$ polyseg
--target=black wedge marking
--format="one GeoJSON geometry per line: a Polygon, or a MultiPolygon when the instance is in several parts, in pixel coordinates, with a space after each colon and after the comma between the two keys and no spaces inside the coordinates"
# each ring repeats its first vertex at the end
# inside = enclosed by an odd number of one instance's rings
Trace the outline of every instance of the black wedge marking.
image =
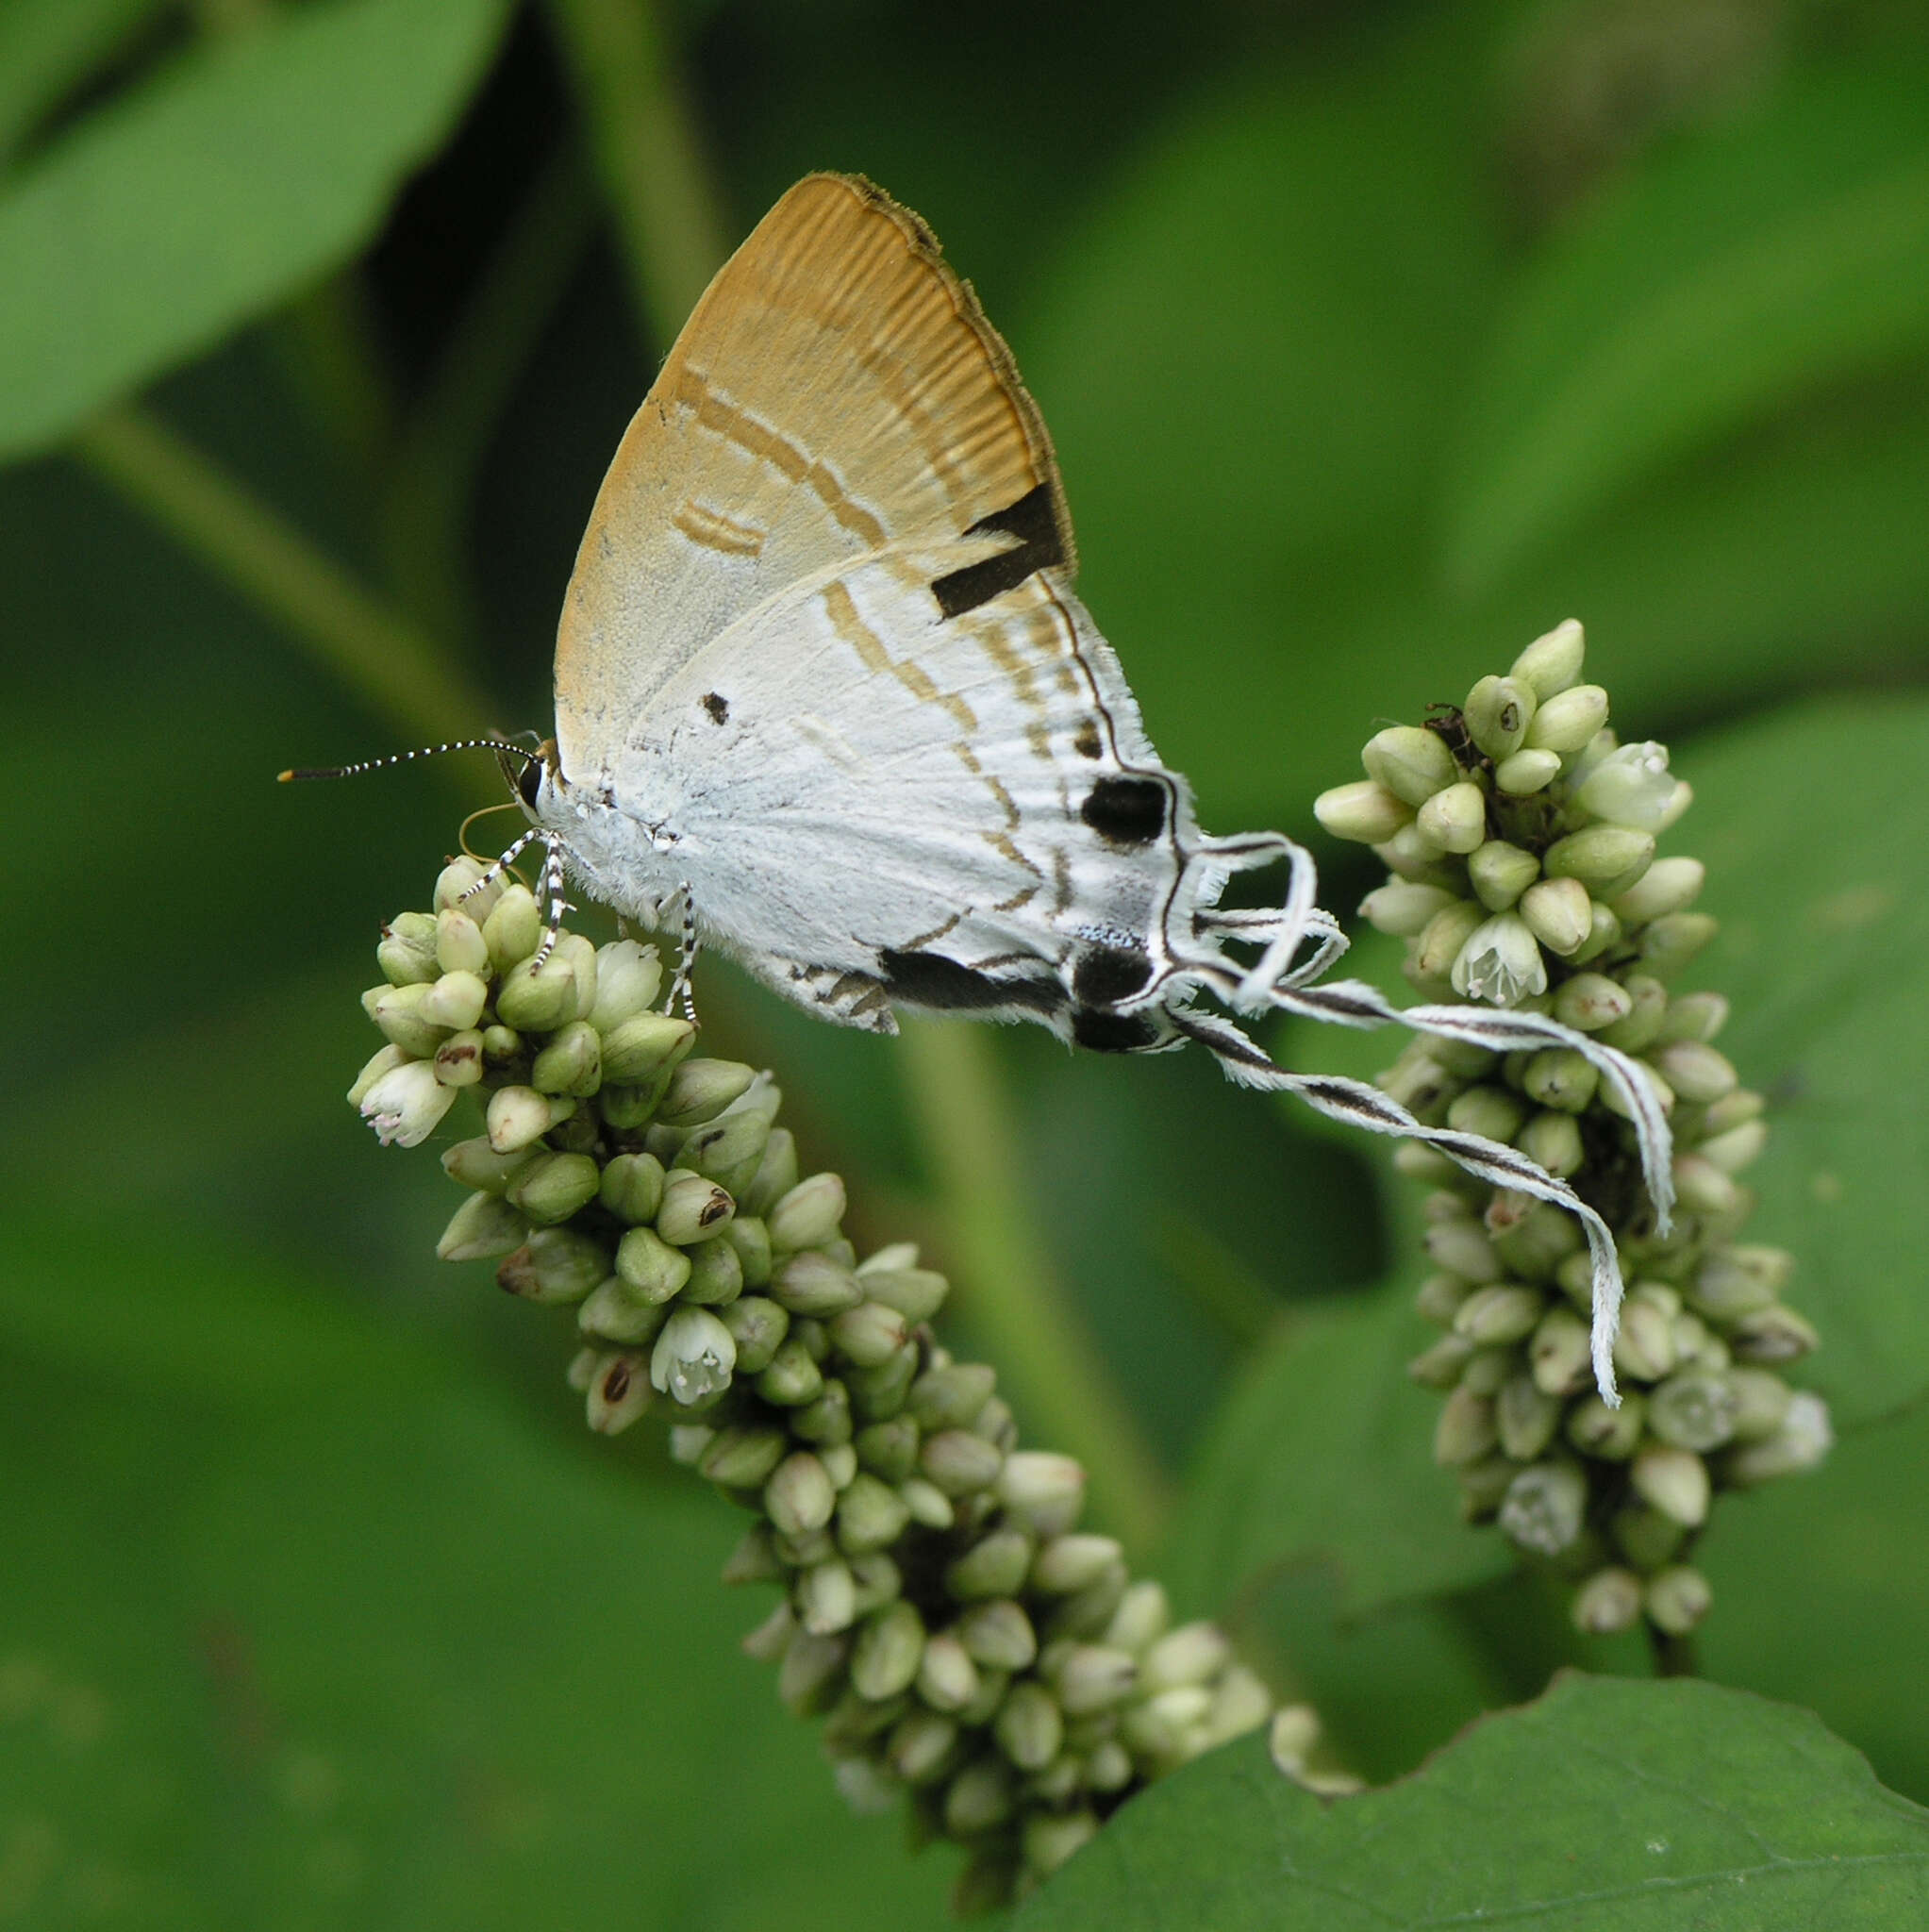
{"type": "Polygon", "coordinates": [[[909,1004],[938,1010],[980,1011],[1012,1008],[1050,1015],[1062,1010],[1066,994],[1056,981],[1029,977],[995,979],[939,954],[885,950],[878,956],[890,994],[909,1004]]]}
{"type": "Polygon", "coordinates": [[[1142,951],[1126,947],[1094,946],[1079,957],[1073,974],[1073,992],[1081,1005],[1095,1007],[1115,1004],[1141,991],[1151,979],[1155,970],[1154,961],[1142,951]]]}
{"type": "Polygon", "coordinates": [[[1158,1024],[1147,1014],[1122,1014],[1103,1008],[1077,1008],[1072,1017],[1073,1038],[1077,1044],[1096,1051],[1112,1052],[1144,1051],[1163,1043],[1158,1024]]]}
{"type": "Polygon", "coordinates": [[[1167,826],[1168,789],[1156,778],[1135,775],[1108,775],[1098,779],[1080,808],[1081,819],[1103,837],[1115,844],[1127,846],[1150,843],[1163,833],[1167,826]]]}
{"type": "Polygon", "coordinates": [[[1039,570],[1063,563],[1066,552],[1051,485],[1041,483],[1006,508],[984,517],[969,526],[963,535],[1007,534],[1020,540],[1006,550],[935,579],[930,588],[945,620],[969,612],[1022,583],[1039,570]]]}
{"type": "Polygon", "coordinates": [[[700,703],[713,723],[720,725],[727,721],[729,714],[728,701],[720,694],[713,691],[703,696],[700,703]]]}

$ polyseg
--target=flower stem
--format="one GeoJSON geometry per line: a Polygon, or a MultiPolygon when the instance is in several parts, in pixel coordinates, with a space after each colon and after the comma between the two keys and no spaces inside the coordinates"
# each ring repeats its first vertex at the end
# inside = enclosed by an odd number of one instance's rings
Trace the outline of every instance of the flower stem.
{"type": "Polygon", "coordinates": [[[977,1328],[1008,1374],[1016,1406],[1034,1433],[1077,1457],[1088,1469],[1095,1511],[1132,1551],[1144,1552],[1156,1541],[1170,1501],[1171,1484],[1103,1367],[1103,1352],[1073,1313],[1023,1202],[1005,1105],[999,1096],[990,1042],[982,1028],[946,1021],[906,1025],[899,1041],[910,1108],[946,1231],[947,1259],[958,1283],[960,1310],[977,1328]]]}
{"type": "Polygon", "coordinates": [[[670,343],[727,250],[720,197],[706,167],[693,118],[679,85],[676,57],[657,8],[646,0],[551,0],[550,12],[590,132],[596,162],[616,223],[639,315],[660,354],[670,343]]]}
{"type": "Polygon", "coordinates": [[[216,463],[146,411],[132,407],[108,411],[82,429],[72,446],[76,457],[228,583],[287,626],[334,674],[411,738],[454,736],[482,729],[489,706],[433,641],[411,625],[216,463]]]}

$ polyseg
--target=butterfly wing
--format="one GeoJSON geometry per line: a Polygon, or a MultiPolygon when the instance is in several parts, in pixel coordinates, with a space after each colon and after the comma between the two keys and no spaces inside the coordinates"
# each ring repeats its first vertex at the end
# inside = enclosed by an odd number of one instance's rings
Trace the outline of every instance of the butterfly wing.
{"type": "Polygon", "coordinates": [[[557,744],[566,774],[592,776],[682,666],[746,612],[804,579],[915,535],[952,539],[976,527],[1004,536],[978,563],[996,580],[1072,562],[1072,535],[1047,433],[1002,341],[920,220],[862,179],[820,174],[790,190],[720,272],[693,312],[624,438],[595,502],[565,600],[556,658],[557,744]]]}

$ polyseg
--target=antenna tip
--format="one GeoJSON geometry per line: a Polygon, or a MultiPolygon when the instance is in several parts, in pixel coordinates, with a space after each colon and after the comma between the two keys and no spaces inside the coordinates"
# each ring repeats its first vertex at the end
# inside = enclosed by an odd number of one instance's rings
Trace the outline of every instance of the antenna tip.
{"type": "Polygon", "coordinates": [[[285,769],[278,774],[276,783],[286,783],[293,781],[296,775],[293,769],[285,769]]]}

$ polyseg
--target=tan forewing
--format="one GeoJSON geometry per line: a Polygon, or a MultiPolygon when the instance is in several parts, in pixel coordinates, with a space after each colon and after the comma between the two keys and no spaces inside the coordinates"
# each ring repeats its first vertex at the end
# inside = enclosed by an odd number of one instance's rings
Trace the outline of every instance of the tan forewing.
{"type": "Polygon", "coordinates": [[[691,315],[620,446],[593,508],[564,605],[556,662],[558,739],[565,768],[581,777],[614,755],[641,708],[675,670],[737,618],[802,576],[913,535],[947,540],[1028,502],[1037,561],[1071,570],[1072,540],[1048,437],[1004,343],[917,217],[859,178],[820,174],[790,190],[720,272],[691,315]]]}

